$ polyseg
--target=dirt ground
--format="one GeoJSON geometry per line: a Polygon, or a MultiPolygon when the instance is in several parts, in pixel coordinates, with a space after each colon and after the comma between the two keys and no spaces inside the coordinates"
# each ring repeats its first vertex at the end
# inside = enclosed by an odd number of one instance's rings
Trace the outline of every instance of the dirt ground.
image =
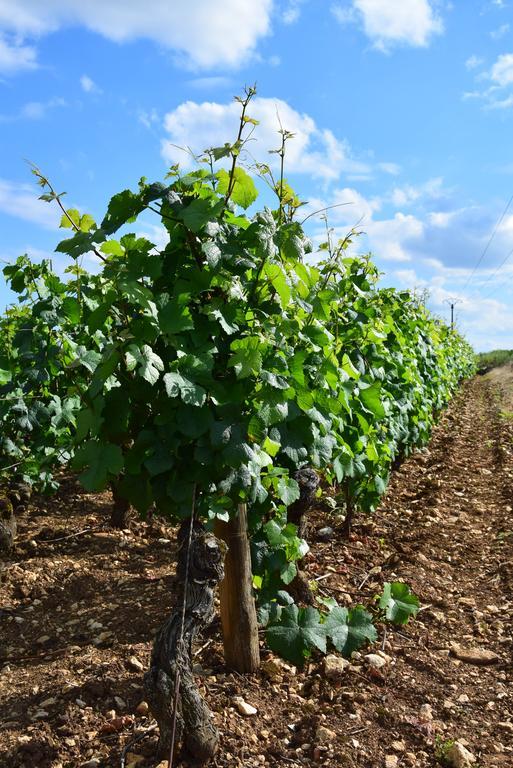
{"type": "MultiPolygon", "coordinates": [[[[322,659],[316,656],[303,671],[284,666],[278,675],[243,676],[227,672],[223,664],[218,621],[213,624],[197,655],[197,678],[221,732],[221,746],[212,766],[313,766],[379,768],[440,766],[453,740],[460,740],[475,757],[475,767],[513,766],[512,628],[513,624],[513,421],[500,413],[513,411],[513,373],[502,371],[468,382],[439,422],[429,448],[415,453],[395,473],[382,506],[373,517],[358,520],[349,542],[335,534],[327,544],[316,540],[316,530],[339,522],[324,510],[315,515],[306,570],[322,596],[335,596],[341,604],[370,603],[386,580],[404,579],[419,596],[423,607],[416,620],[397,631],[381,628],[378,643],[355,658],[338,680],[327,680],[322,659]],[[258,709],[257,715],[242,717],[232,701],[238,695],[258,709]],[[485,666],[457,659],[469,650],[488,653],[485,666]],[[375,670],[364,656],[371,651],[384,654],[385,665],[375,670]]],[[[153,724],[141,705],[143,671],[148,665],[152,637],[173,604],[174,529],[160,523],[133,522],[129,531],[108,530],[109,496],[85,494],[69,479],[55,498],[35,501],[20,522],[17,549],[3,565],[0,588],[0,767],[5,768],[119,767],[122,747],[153,724]]],[[[153,766],[154,730],[128,752],[126,768],[153,766]]]]}

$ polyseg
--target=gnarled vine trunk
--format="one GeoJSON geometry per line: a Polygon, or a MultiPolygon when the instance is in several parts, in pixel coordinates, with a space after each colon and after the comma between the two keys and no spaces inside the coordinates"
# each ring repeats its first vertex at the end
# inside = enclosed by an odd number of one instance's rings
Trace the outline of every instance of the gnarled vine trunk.
{"type": "Polygon", "coordinates": [[[185,583],[190,521],[184,521],[179,532],[179,552],[177,570],[177,580],[179,585],[177,606],[158,632],[153,645],[150,670],[144,676],[144,692],[151,711],[159,726],[158,757],[165,758],[170,755],[173,717],[177,675],[179,680],[179,689],[177,701],[175,752],[182,747],[198,764],[206,763],[216,752],[218,741],[218,733],[213,723],[209,708],[198,692],[192,672],[192,643],[212,619],[214,614],[214,588],[223,577],[226,547],[213,534],[207,533],[199,523],[194,524],[189,555],[189,566],[187,588],[185,583]],[[180,639],[182,623],[182,609],[185,588],[186,596],[182,643],[180,639]]]}
{"type": "Polygon", "coordinates": [[[10,500],[7,496],[0,492],[0,552],[9,552],[14,545],[17,526],[12,504],[10,500]]]}
{"type": "Polygon", "coordinates": [[[129,519],[130,505],[129,501],[120,495],[115,484],[111,484],[111,488],[113,501],[113,505],[111,511],[111,527],[118,529],[124,529],[128,527],[129,519]]]}
{"type": "MultiPolygon", "coordinates": [[[[287,509],[287,519],[298,527],[298,537],[307,538],[308,521],[307,514],[313,507],[320,481],[319,475],[312,468],[304,467],[296,472],[293,476],[298,483],[300,491],[300,498],[287,509]]],[[[297,602],[303,602],[310,605],[315,603],[314,597],[305,575],[300,569],[301,561],[296,562],[297,574],[287,589],[297,602]]]]}

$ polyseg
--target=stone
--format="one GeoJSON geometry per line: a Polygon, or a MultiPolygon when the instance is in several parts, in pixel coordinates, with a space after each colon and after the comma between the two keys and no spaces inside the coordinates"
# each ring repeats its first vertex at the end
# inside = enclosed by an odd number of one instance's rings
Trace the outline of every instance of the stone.
{"type": "Polygon", "coordinates": [[[135,656],[131,656],[128,660],[127,664],[129,668],[135,671],[139,672],[143,672],[144,670],[144,666],[141,661],[138,660],[135,656]]]}
{"type": "Polygon", "coordinates": [[[391,749],[395,751],[396,752],[404,752],[406,748],[406,745],[404,741],[400,740],[396,740],[391,743],[391,749]]]}
{"type": "Polygon", "coordinates": [[[240,714],[247,717],[256,715],[258,712],[257,708],[248,703],[240,696],[234,696],[233,701],[235,707],[240,714]]]}
{"type": "Polygon", "coordinates": [[[325,542],[330,541],[333,537],[334,533],[334,529],[330,526],[326,526],[318,530],[316,535],[318,541],[325,542]]]}
{"type": "Polygon", "coordinates": [[[421,718],[426,721],[432,721],[433,719],[433,714],[431,705],[428,703],[424,703],[420,708],[419,713],[421,718]]]}
{"type": "Polygon", "coordinates": [[[327,744],[332,742],[336,740],[337,734],[333,731],[329,729],[324,726],[319,726],[316,732],[316,741],[320,744],[327,744]]]}
{"type": "Polygon", "coordinates": [[[324,660],[324,673],[327,679],[332,680],[337,680],[342,677],[347,669],[351,666],[349,661],[333,654],[328,654],[324,660]]]}
{"type": "Polygon", "coordinates": [[[398,764],[398,759],[397,755],[387,755],[385,758],[385,768],[397,768],[398,764]]]}
{"type": "Polygon", "coordinates": [[[476,757],[459,742],[457,740],[446,753],[446,761],[451,768],[470,768],[476,761],[476,757]]]}
{"type": "Polygon", "coordinates": [[[296,674],[296,668],[287,664],[279,658],[271,658],[261,663],[261,669],[272,682],[281,682],[285,674],[294,675],[296,674]]]}
{"type": "Polygon", "coordinates": [[[136,713],[142,716],[144,716],[148,713],[149,709],[149,704],[145,701],[141,701],[136,708],[136,713]]]}
{"type": "Polygon", "coordinates": [[[451,643],[451,653],[459,660],[464,662],[482,666],[494,664],[499,661],[499,656],[492,651],[480,648],[466,648],[456,643],[451,643]]]}
{"type": "Polygon", "coordinates": [[[386,666],[387,662],[385,658],[380,655],[373,653],[365,655],[365,659],[368,665],[373,668],[378,669],[382,668],[382,667],[386,666]]]}

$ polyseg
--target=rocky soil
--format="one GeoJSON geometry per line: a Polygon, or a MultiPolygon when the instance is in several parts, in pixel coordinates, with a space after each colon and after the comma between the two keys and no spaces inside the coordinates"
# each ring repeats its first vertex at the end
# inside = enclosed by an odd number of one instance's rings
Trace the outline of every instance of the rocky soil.
{"type": "MultiPolygon", "coordinates": [[[[513,767],[512,627],[513,623],[513,421],[508,417],[513,401],[513,376],[494,372],[466,384],[440,421],[429,448],[415,453],[395,472],[384,502],[373,517],[358,520],[349,542],[335,533],[325,542],[317,539],[319,529],[339,526],[337,515],[322,507],[313,517],[306,571],[319,596],[334,596],[341,604],[372,603],[384,580],[405,580],[419,596],[423,607],[415,621],[398,630],[380,628],[380,641],[347,663],[336,657],[314,657],[304,670],[295,669],[264,651],[261,675],[243,677],[224,668],[218,621],[196,651],[197,680],[213,711],[223,739],[213,766],[310,766],[386,768],[442,766],[513,767]]],[[[152,637],[173,603],[174,529],[159,522],[133,522],[128,531],[108,529],[110,496],[84,494],[72,479],[67,479],[54,499],[35,499],[18,524],[18,543],[11,557],[3,561],[0,588],[0,767],[87,768],[121,766],[122,754],[127,768],[154,766],[155,733],[142,696],[142,673],[148,665],[152,637]]]]}

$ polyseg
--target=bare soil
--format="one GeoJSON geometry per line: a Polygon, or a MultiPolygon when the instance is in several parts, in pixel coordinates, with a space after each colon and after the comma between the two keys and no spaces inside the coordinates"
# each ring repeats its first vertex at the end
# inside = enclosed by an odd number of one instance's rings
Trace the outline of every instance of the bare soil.
{"type": "MultiPolygon", "coordinates": [[[[198,684],[213,710],[222,743],[212,766],[313,766],[379,768],[387,766],[440,766],[452,740],[462,740],[482,768],[513,765],[512,629],[513,623],[513,422],[500,414],[513,409],[513,376],[495,372],[466,384],[442,417],[428,449],[416,452],[395,472],[381,508],[372,517],[359,519],[349,542],[335,534],[327,544],[316,540],[316,530],[340,522],[323,508],[314,514],[306,570],[321,596],[335,596],[341,604],[371,603],[385,581],[399,579],[408,582],[421,599],[422,609],[415,621],[396,631],[381,627],[379,643],[355,658],[338,682],[325,679],[323,659],[315,656],[303,671],[285,667],[279,677],[234,675],[224,668],[219,622],[215,622],[197,653],[198,684]],[[496,653],[496,662],[482,666],[456,659],[452,644],[496,653]],[[238,694],[259,711],[246,719],[238,713],[233,700],[238,694]],[[370,666],[364,655],[383,650],[387,663],[379,670],[370,666]]],[[[121,749],[153,724],[141,704],[143,669],[147,668],[153,635],[173,605],[175,529],[160,522],[133,521],[128,531],[109,530],[110,495],[83,493],[73,479],[67,479],[54,499],[36,499],[20,520],[17,550],[3,564],[0,586],[0,767],[72,768],[83,765],[120,766],[121,749]]],[[[127,753],[127,768],[154,766],[155,732],[151,731],[127,753]]],[[[272,656],[263,649],[264,661],[272,656]]]]}

